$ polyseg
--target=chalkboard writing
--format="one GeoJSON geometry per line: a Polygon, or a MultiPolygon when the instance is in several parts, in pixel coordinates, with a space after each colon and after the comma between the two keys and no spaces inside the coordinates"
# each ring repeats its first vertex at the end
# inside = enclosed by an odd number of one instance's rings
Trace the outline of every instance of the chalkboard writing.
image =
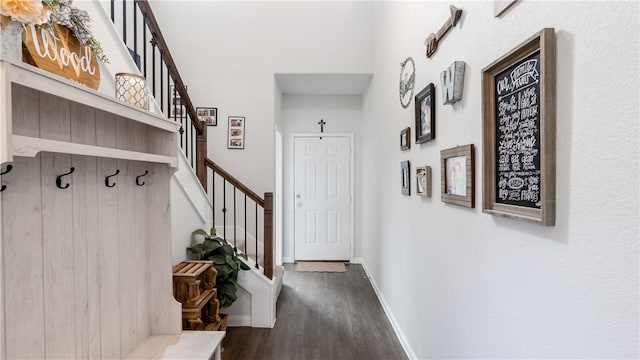
{"type": "Polygon", "coordinates": [[[540,189],[541,176],[540,153],[540,52],[537,51],[495,76],[495,104],[496,124],[495,128],[496,164],[496,202],[498,203],[535,208],[541,207],[540,189]]]}

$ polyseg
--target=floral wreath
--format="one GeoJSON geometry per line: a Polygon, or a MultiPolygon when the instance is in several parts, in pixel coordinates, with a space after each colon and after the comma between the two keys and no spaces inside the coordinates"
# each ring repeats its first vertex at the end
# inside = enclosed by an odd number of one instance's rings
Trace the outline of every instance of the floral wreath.
{"type": "Polygon", "coordinates": [[[54,23],[67,27],[72,32],[82,45],[88,46],[93,52],[98,59],[105,63],[108,63],[108,59],[104,54],[103,50],[99,42],[93,35],[89,27],[92,20],[87,12],[71,5],[73,0],[0,0],[0,15],[9,17],[14,21],[21,23],[22,26],[33,25],[53,29],[54,23]]]}

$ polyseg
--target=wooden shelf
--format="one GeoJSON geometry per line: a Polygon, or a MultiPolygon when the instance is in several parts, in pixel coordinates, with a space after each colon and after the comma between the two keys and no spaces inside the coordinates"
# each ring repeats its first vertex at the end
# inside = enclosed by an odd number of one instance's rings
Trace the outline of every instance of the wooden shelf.
{"type": "MultiPolygon", "coordinates": [[[[12,59],[0,58],[0,164],[13,161],[13,156],[36,156],[40,151],[123,159],[167,164],[173,167],[177,167],[177,134],[178,124],[154,113],[122,102],[114,98],[27,64],[12,59]],[[13,107],[25,107],[32,97],[14,97],[14,93],[27,91],[19,89],[27,89],[34,96],[45,94],[53,101],[54,106],[58,101],[62,104],[67,102],[78,104],[97,113],[105,113],[117,120],[122,118],[132,125],[146,129],[149,144],[154,144],[149,149],[150,153],[123,150],[112,147],[101,147],[51,139],[44,135],[30,132],[26,134],[14,127],[32,123],[32,118],[23,119],[18,110],[14,110],[13,107]]],[[[40,122],[49,120],[41,117],[40,122]]],[[[37,100],[33,105],[38,106],[37,100]]]]}
{"type": "Polygon", "coordinates": [[[173,132],[177,131],[177,124],[159,115],[128,104],[91,89],[27,64],[10,59],[0,58],[0,71],[6,72],[5,82],[17,84],[43,92],[62,97],[67,100],[83,104],[99,109],[154,127],[173,132]]]}
{"type": "Polygon", "coordinates": [[[35,157],[40,152],[48,152],[111,158],[148,162],[159,163],[165,163],[172,167],[177,167],[177,158],[171,156],[167,156],[138,152],[109,148],[81,144],[45,139],[36,138],[17,135],[12,135],[13,156],[35,157]]]}

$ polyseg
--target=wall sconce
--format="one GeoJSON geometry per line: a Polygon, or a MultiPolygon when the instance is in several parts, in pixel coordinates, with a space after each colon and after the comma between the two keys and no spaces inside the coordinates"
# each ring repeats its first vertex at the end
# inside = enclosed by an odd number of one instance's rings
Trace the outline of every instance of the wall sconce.
{"type": "Polygon", "coordinates": [[[115,73],[115,97],[120,100],[132,105],[134,105],[147,110],[149,109],[149,102],[147,92],[146,79],[140,75],[129,73],[115,73]]]}

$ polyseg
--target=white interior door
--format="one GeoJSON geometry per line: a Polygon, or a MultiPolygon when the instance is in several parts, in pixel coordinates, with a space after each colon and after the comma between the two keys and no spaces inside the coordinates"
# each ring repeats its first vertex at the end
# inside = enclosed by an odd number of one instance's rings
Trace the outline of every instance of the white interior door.
{"type": "Polygon", "coordinates": [[[350,191],[350,137],[345,137],[295,137],[294,142],[294,194],[295,260],[350,260],[351,201],[350,191]]]}

